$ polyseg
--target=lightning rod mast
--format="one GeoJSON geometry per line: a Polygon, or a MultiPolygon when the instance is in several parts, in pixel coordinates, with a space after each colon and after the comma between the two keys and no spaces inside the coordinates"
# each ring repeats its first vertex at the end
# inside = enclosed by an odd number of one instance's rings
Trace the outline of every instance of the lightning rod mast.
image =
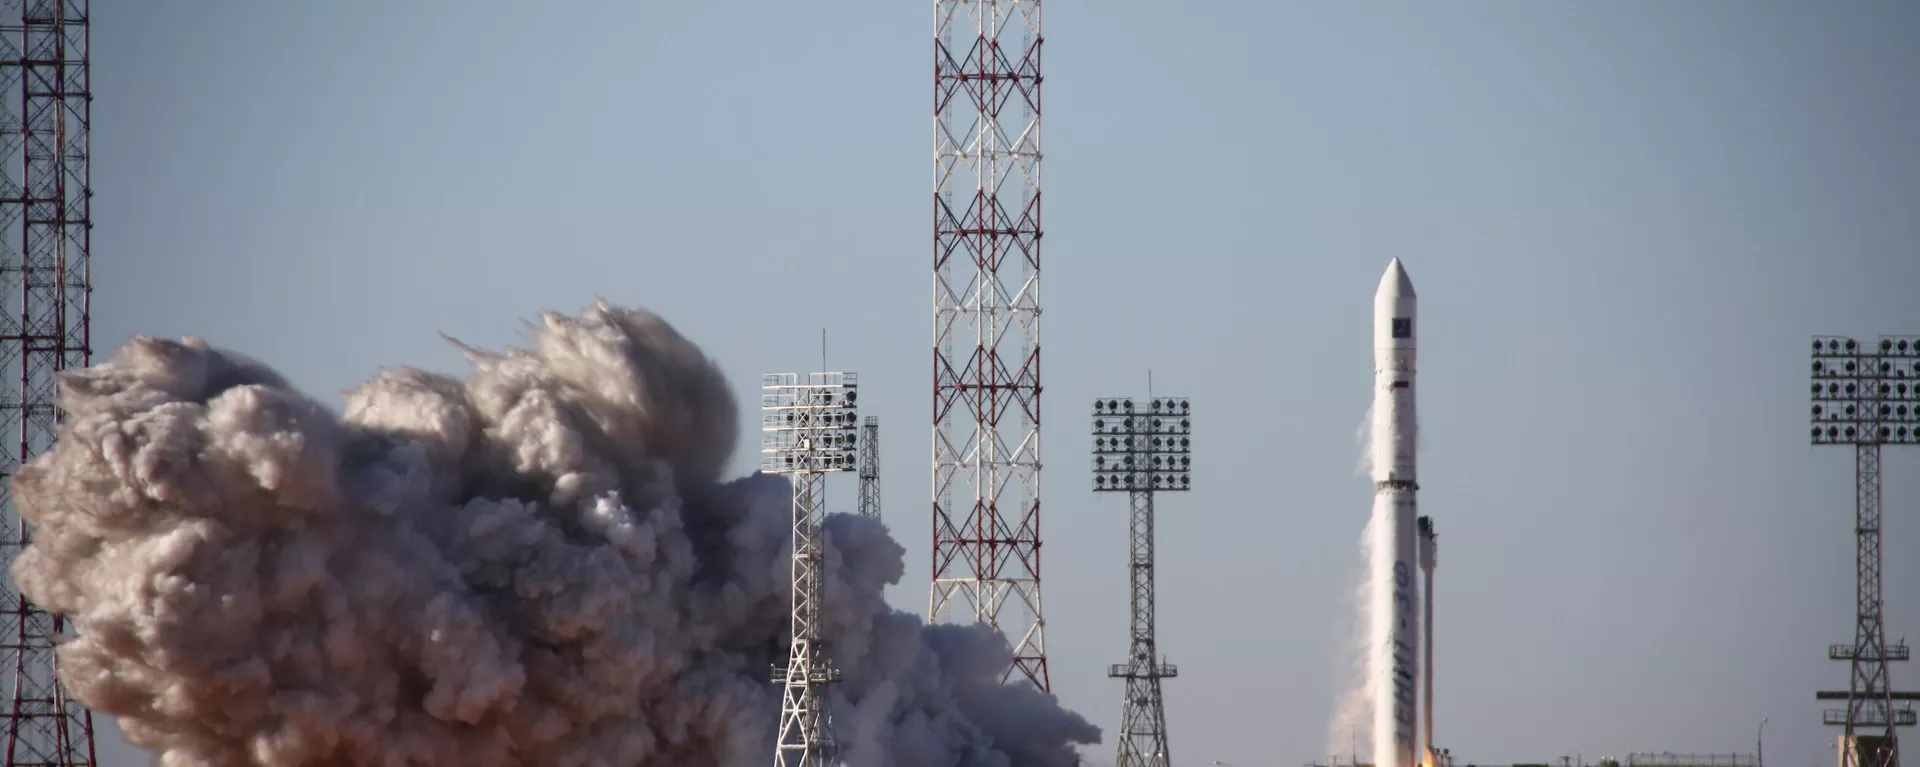
{"type": "Polygon", "coordinates": [[[1040,576],[1041,475],[1040,410],[1041,70],[1041,8],[1039,0],[936,0],[934,36],[934,359],[932,469],[933,554],[929,623],[948,613],[965,622],[985,622],[1005,632],[1013,646],[1013,661],[1005,677],[1021,674],[1044,692],[1050,690],[1045,648],[1040,576]]]}
{"type": "MultiPolygon", "coordinates": [[[[0,503],[8,517],[0,525],[0,567],[9,567],[31,540],[31,532],[14,507],[10,481],[17,470],[50,447],[63,416],[54,405],[59,372],[88,366],[90,359],[90,134],[89,16],[87,0],[9,0],[0,6],[0,245],[0,273],[5,275],[0,308],[0,354],[6,368],[0,384],[0,419],[18,439],[0,441],[0,503]]],[[[4,644],[13,666],[4,690],[11,703],[7,718],[6,766],[91,767],[95,762],[92,712],[69,696],[57,676],[56,637],[73,629],[64,616],[50,614],[29,602],[8,577],[0,600],[5,602],[4,644]]]]}

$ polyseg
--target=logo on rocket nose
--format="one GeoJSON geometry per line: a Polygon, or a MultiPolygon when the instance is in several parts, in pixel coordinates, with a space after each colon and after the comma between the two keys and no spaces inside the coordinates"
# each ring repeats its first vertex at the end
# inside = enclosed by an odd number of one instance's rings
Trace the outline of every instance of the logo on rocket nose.
{"type": "Polygon", "coordinates": [[[1412,335],[1411,325],[1412,323],[1412,318],[1393,318],[1392,323],[1391,337],[1394,339],[1410,339],[1412,335]]]}

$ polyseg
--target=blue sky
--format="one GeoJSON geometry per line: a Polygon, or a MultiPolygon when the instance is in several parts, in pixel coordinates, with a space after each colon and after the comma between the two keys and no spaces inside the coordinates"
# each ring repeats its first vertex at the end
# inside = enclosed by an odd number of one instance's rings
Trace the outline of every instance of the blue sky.
{"type": "MultiPolygon", "coordinates": [[[[1154,388],[1195,400],[1197,490],[1160,503],[1160,644],[1182,671],[1166,688],[1173,757],[1182,764],[1295,765],[1323,757],[1347,592],[1372,491],[1355,469],[1371,379],[1370,297],[1389,258],[1402,258],[1422,295],[1422,508],[1440,527],[1437,731],[1464,765],[1619,755],[1635,750],[1750,752],[1763,716],[1770,762],[1791,767],[1831,764],[1833,737],[1811,692],[1845,685],[1825,646],[1852,638],[1851,458],[1804,444],[1808,335],[1920,332],[1920,309],[1901,285],[1920,285],[1919,8],[1899,3],[1174,3],[1114,0],[1047,5],[1045,319],[1046,600],[1055,692],[1110,732],[1118,723],[1120,686],[1103,675],[1126,646],[1125,501],[1088,492],[1084,403],[1154,388]]],[[[100,0],[94,4],[95,332],[103,350],[136,333],[193,334],[257,355],[327,401],[387,364],[462,369],[440,331],[486,346],[510,344],[540,308],[580,309],[597,295],[661,312],[716,357],[751,404],[761,371],[813,367],[820,327],[831,331],[830,365],[861,373],[865,411],[883,418],[886,516],[910,558],[893,603],[921,613],[927,601],[932,3],[508,3],[501,0],[183,5],[100,0]]],[[[1920,639],[1920,559],[1920,455],[1887,457],[1888,634],[1920,639]]],[[[108,745],[103,764],[138,764],[132,751],[108,745]]],[[[1112,761],[1111,735],[1089,763],[1112,761]]]]}

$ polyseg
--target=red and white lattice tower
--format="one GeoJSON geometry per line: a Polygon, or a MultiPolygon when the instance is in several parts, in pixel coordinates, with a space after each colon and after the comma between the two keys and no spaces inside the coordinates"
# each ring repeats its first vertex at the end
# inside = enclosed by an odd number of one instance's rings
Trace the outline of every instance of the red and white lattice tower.
{"type": "MultiPolygon", "coordinates": [[[[61,370],[86,367],[90,356],[90,226],[88,14],[87,0],[7,0],[0,4],[0,431],[0,506],[6,510],[0,525],[0,565],[9,567],[29,540],[29,531],[14,509],[9,480],[20,467],[51,446],[60,416],[55,407],[56,377],[61,370]]],[[[8,577],[0,594],[0,634],[11,671],[0,691],[9,700],[4,757],[6,766],[92,767],[95,759],[91,713],[58,683],[54,643],[71,629],[63,617],[49,614],[28,602],[8,577]]]]}
{"type": "Polygon", "coordinates": [[[1050,689],[1045,653],[1040,580],[1040,319],[1041,9],[1039,0],[936,0],[934,106],[934,231],[933,559],[929,622],[947,615],[958,620],[987,622],[1005,632],[1014,646],[1014,662],[1006,674],[1022,673],[1043,691],[1050,689]]]}

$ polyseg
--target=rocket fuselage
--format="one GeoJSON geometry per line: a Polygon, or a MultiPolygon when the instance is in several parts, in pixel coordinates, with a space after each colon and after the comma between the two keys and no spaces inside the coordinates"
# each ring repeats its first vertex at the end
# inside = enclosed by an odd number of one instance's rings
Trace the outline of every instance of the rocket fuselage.
{"type": "Polygon", "coordinates": [[[1375,629],[1376,668],[1389,671],[1375,692],[1375,762],[1378,767],[1416,767],[1416,750],[1418,654],[1419,649],[1416,573],[1417,472],[1416,467],[1417,423],[1416,403],[1417,299],[1411,283],[1398,259],[1392,260],[1375,296],[1374,329],[1376,370],[1372,456],[1372,472],[1376,487],[1376,514],[1383,503],[1391,523],[1376,528],[1375,556],[1373,620],[1383,625],[1375,629]]]}

